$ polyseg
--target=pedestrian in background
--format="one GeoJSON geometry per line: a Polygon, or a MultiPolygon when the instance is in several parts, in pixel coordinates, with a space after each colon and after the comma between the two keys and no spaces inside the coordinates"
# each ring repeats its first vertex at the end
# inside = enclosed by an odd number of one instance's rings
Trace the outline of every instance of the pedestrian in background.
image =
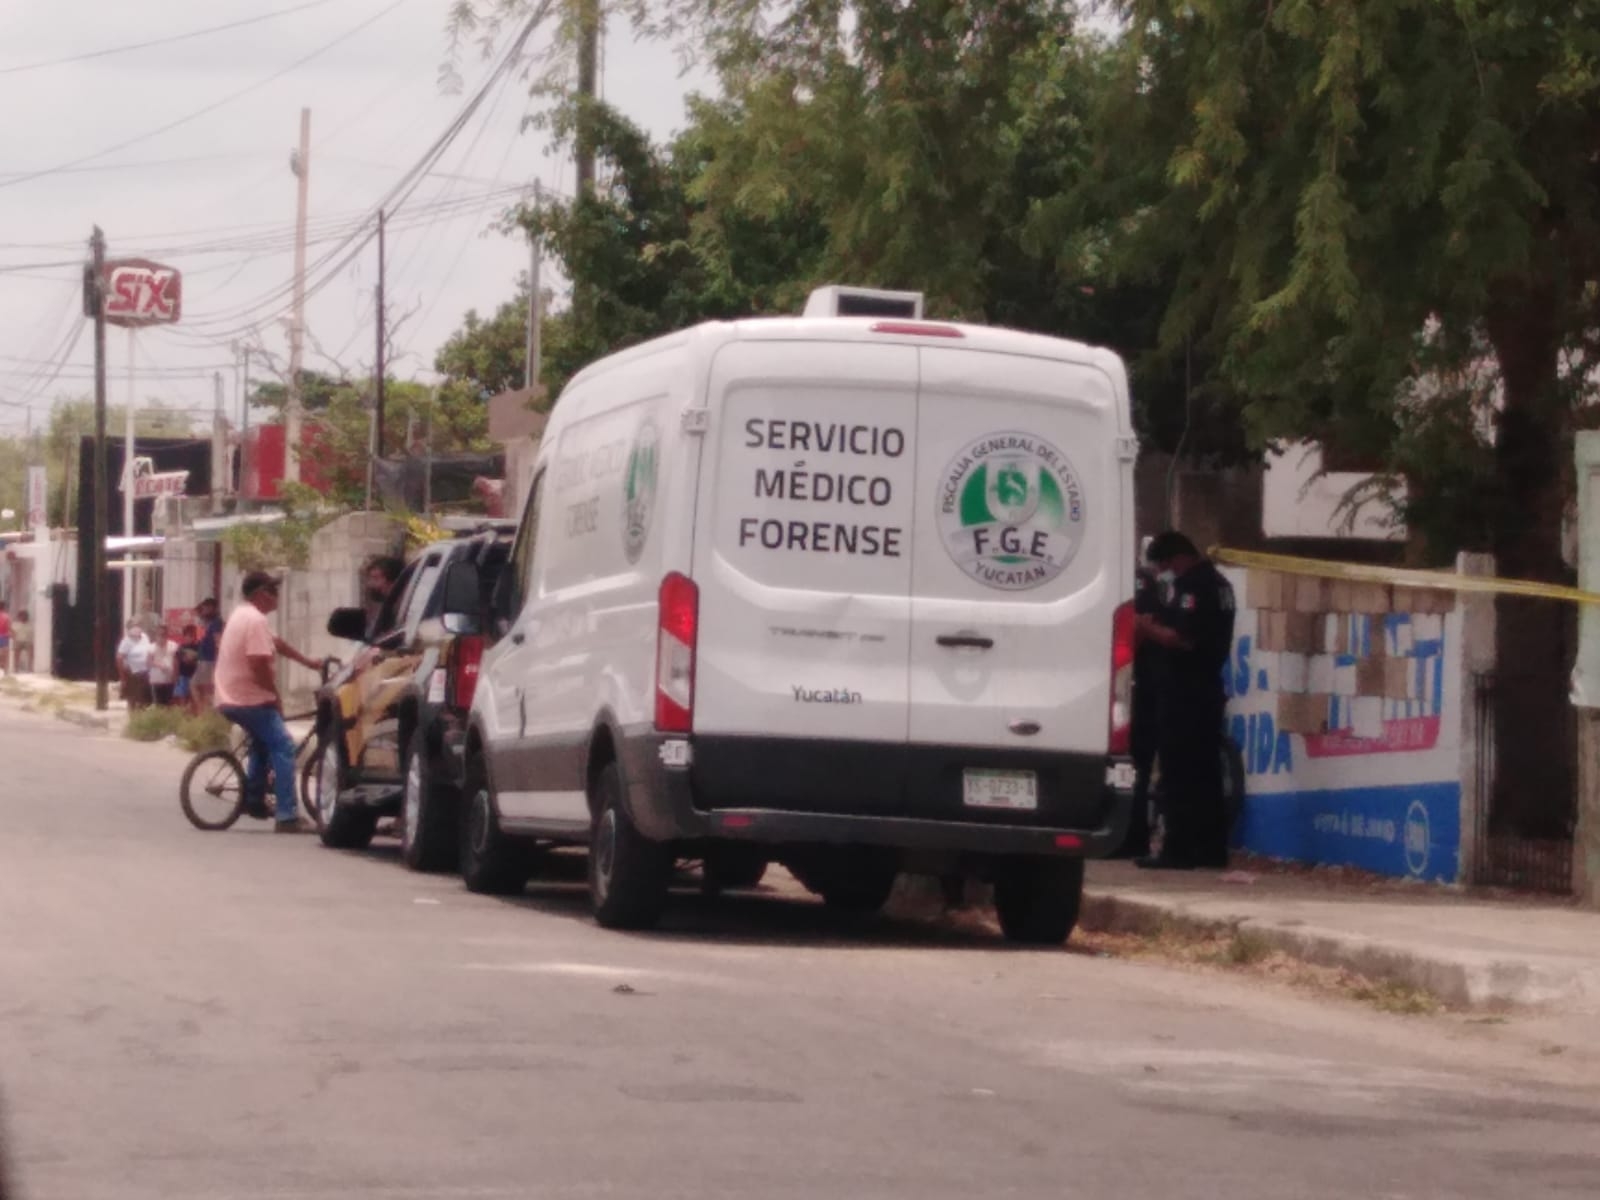
{"type": "Polygon", "coordinates": [[[116,664],[121,682],[122,696],[131,711],[148,707],[151,699],[149,669],[152,644],[142,625],[136,620],[130,620],[126,627],[126,634],[116,649],[116,664]]]}
{"type": "Polygon", "coordinates": [[[5,603],[0,603],[0,673],[9,675],[12,667],[11,654],[12,623],[5,603]]]}
{"type": "MultiPolygon", "coordinates": [[[[1160,675],[1163,668],[1165,651],[1147,637],[1140,636],[1137,643],[1134,665],[1132,722],[1130,751],[1135,769],[1133,809],[1128,831],[1120,848],[1112,857],[1136,859],[1150,855],[1152,830],[1151,780],[1157,753],[1160,724],[1160,700],[1164,689],[1160,675]]],[[[1161,609],[1161,593],[1155,572],[1142,566],[1136,571],[1134,603],[1136,616],[1155,616],[1161,609]]]]}
{"type": "Polygon", "coordinates": [[[22,609],[12,623],[13,663],[15,671],[19,674],[25,672],[32,673],[34,669],[34,629],[29,610],[22,609]]]}
{"type": "Polygon", "coordinates": [[[174,691],[174,702],[182,706],[190,715],[199,715],[194,696],[193,681],[198,665],[198,647],[199,637],[197,625],[188,624],[183,627],[176,651],[177,675],[174,691]]]}
{"type": "Polygon", "coordinates": [[[363,605],[367,615],[367,634],[370,641],[380,632],[379,623],[395,586],[404,569],[404,563],[400,558],[383,556],[370,560],[365,568],[363,605]]]}
{"type": "Polygon", "coordinates": [[[207,597],[195,607],[200,629],[200,636],[197,646],[197,665],[192,684],[196,711],[205,711],[214,704],[214,679],[219,645],[224,626],[219,617],[219,606],[215,598],[207,597]]]}
{"type": "Polygon", "coordinates": [[[1222,670],[1232,650],[1236,600],[1231,585],[1186,535],[1171,530],[1154,538],[1147,553],[1162,588],[1170,590],[1158,612],[1137,617],[1140,638],[1161,649],[1157,750],[1162,772],[1164,837],[1160,855],[1138,859],[1140,867],[1163,870],[1227,866],[1229,832],[1223,790],[1223,756],[1225,704],[1222,670]]]}
{"type": "Polygon", "coordinates": [[[149,678],[153,704],[165,708],[173,703],[178,671],[177,657],[178,647],[163,624],[158,627],[152,640],[149,664],[149,678]]]}

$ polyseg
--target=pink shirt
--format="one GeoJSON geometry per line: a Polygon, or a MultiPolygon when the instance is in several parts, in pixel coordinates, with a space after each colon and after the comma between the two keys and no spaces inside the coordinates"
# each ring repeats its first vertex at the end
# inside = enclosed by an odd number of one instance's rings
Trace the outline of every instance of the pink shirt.
{"type": "Polygon", "coordinates": [[[260,685],[255,678],[249,659],[255,657],[272,658],[275,654],[275,640],[267,616],[253,604],[247,601],[238,606],[228,618],[220,641],[214,680],[216,704],[220,706],[253,706],[277,703],[277,696],[260,685]]]}

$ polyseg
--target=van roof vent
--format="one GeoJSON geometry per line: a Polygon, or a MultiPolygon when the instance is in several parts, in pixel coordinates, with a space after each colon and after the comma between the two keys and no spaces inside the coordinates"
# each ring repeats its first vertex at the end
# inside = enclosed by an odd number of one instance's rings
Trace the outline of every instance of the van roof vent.
{"type": "Polygon", "coordinates": [[[810,293],[803,313],[804,317],[852,317],[922,319],[924,294],[917,292],[893,291],[836,285],[828,285],[814,290],[810,293]]]}

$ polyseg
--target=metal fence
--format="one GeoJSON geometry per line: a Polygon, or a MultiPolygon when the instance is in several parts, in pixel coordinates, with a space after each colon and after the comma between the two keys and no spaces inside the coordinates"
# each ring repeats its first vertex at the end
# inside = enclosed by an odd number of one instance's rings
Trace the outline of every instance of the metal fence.
{"type": "MultiPolygon", "coordinates": [[[[1495,675],[1483,673],[1472,678],[1477,761],[1476,765],[1477,805],[1475,849],[1470,882],[1479,886],[1502,887],[1537,893],[1568,895],[1573,891],[1573,835],[1571,823],[1564,838],[1529,838],[1511,829],[1498,801],[1494,714],[1495,675]]],[[[1576,797],[1572,797],[1574,819],[1576,797]]]]}

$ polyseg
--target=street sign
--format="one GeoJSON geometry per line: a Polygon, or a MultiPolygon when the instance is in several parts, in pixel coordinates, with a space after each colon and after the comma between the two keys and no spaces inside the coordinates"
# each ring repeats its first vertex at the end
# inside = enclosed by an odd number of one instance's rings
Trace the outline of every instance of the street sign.
{"type": "MultiPolygon", "coordinates": [[[[185,470],[159,473],[154,471],[153,460],[147,457],[135,457],[132,462],[133,490],[133,499],[138,500],[166,496],[181,496],[185,494],[189,471],[185,470]]],[[[127,492],[126,472],[119,488],[127,492]]]]}
{"type": "Polygon", "coordinates": [[[26,527],[34,530],[47,524],[47,488],[46,467],[37,465],[28,467],[26,497],[26,527]]]}
{"type": "Polygon", "coordinates": [[[103,267],[101,295],[103,299],[105,320],[109,324],[126,327],[177,323],[181,314],[181,275],[177,270],[145,259],[108,260],[103,267]]]}

